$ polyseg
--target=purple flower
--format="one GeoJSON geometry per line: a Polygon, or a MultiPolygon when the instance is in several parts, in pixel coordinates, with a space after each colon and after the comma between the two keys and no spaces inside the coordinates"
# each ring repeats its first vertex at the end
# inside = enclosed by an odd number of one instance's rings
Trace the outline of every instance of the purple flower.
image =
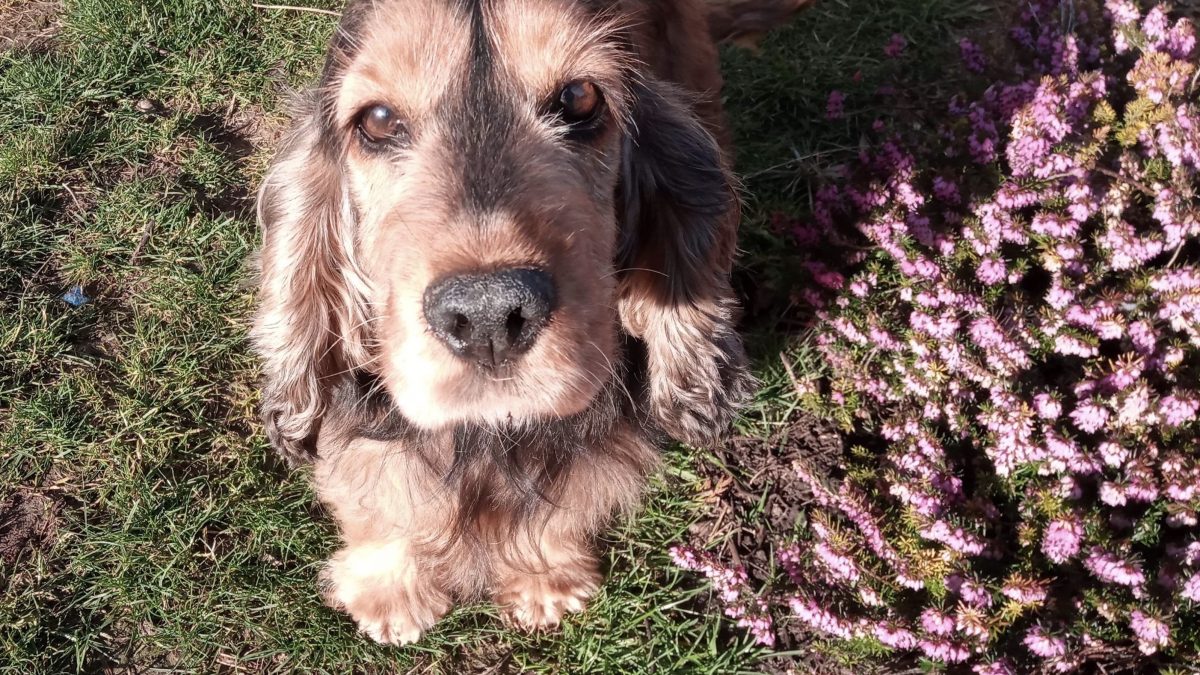
{"type": "Polygon", "coordinates": [[[1050,561],[1061,564],[1072,558],[1079,552],[1083,534],[1082,524],[1075,518],[1055,520],[1047,526],[1042,543],[1042,551],[1050,561]]]}
{"type": "Polygon", "coordinates": [[[894,33],[885,46],[883,52],[890,58],[898,58],[904,51],[908,43],[905,37],[898,33],[894,33]]]}
{"type": "Polygon", "coordinates": [[[1005,584],[1001,591],[1002,595],[1021,604],[1034,604],[1043,602],[1047,596],[1045,583],[1028,580],[1014,580],[1005,584]]]}
{"type": "Polygon", "coordinates": [[[1045,659],[1059,658],[1067,654],[1067,646],[1064,640],[1047,632],[1042,626],[1037,625],[1028,630],[1023,641],[1025,645],[1032,653],[1045,659]]]}
{"type": "Polygon", "coordinates": [[[859,636],[861,632],[855,624],[824,609],[821,604],[814,600],[796,596],[788,601],[794,615],[810,627],[821,632],[844,639],[849,639],[859,636]]]}
{"type": "Polygon", "coordinates": [[[1168,395],[1159,401],[1158,412],[1168,426],[1175,427],[1180,426],[1195,419],[1197,411],[1200,410],[1200,399],[1173,395],[1168,395]]]}
{"type": "Polygon", "coordinates": [[[1109,418],[1109,410],[1093,399],[1089,401],[1079,404],[1071,414],[1071,418],[1077,428],[1086,433],[1093,433],[1102,428],[1109,418]]]}
{"type": "Polygon", "coordinates": [[[826,118],[832,120],[841,119],[845,113],[844,108],[845,96],[841,91],[835,90],[829,94],[826,107],[826,118]]]}
{"type": "Polygon", "coordinates": [[[908,650],[917,647],[917,638],[911,631],[894,622],[879,622],[873,628],[873,634],[882,644],[895,649],[908,650]]]}
{"type": "Polygon", "coordinates": [[[988,663],[983,663],[973,666],[972,671],[976,675],[1016,675],[1016,672],[1010,662],[1006,659],[1001,659],[988,663]]]}
{"type": "Polygon", "coordinates": [[[1145,581],[1145,576],[1139,566],[1099,547],[1094,547],[1084,562],[1084,566],[1098,579],[1103,582],[1133,587],[1140,587],[1145,581]]]}
{"type": "Polygon", "coordinates": [[[1169,642],[1169,629],[1166,623],[1153,617],[1135,608],[1130,615],[1130,626],[1137,639],[1139,651],[1146,655],[1152,655],[1162,648],[1167,646],[1169,642]]]}
{"type": "Polygon", "coordinates": [[[981,48],[973,42],[967,38],[961,38],[958,43],[960,52],[960,57],[965,67],[972,72],[980,73],[984,72],[986,65],[986,59],[981,48]]]}
{"type": "Polygon", "coordinates": [[[949,640],[939,639],[924,639],[919,641],[919,646],[926,656],[931,659],[953,664],[961,663],[970,657],[970,651],[960,643],[949,640]]]}
{"type": "Polygon", "coordinates": [[[921,626],[925,632],[934,635],[949,636],[955,631],[955,620],[951,616],[933,608],[927,608],[922,613],[920,617],[921,626]]]}
{"type": "Polygon", "coordinates": [[[1180,592],[1181,596],[1193,602],[1200,602],[1200,572],[1190,576],[1184,583],[1180,592]]]}
{"type": "Polygon", "coordinates": [[[972,606],[986,608],[992,606],[992,597],[990,592],[982,585],[960,574],[954,574],[946,579],[946,585],[949,590],[958,594],[964,603],[972,606]]]}

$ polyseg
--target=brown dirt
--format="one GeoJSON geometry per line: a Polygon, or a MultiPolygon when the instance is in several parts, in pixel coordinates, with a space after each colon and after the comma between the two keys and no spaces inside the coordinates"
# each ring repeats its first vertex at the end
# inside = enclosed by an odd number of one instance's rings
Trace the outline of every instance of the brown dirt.
{"type": "Polygon", "coordinates": [[[32,552],[49,550],[56,540],[58,527],[57,518],[59,503],[39,493],[21,489],[17,489],[0,503],[0,559],[11,566],[32,552]]]}
{"type": "Polygon", "coordinates": [[[45,51],[61,28],[62,4],[61,0],[0,0],[0,53],[11,51],[45,51]]]}
{"type": "MultiPolygon", "coordinates": [[[[712,551],[714,542],[726,542],[715,551],[724,561],[745,566],[752,588],[761,588],[770,580],[772,551],[777,542],[787,540],[794,533],[803,509],[812,499],[812,493],[792,469],[796,460],[803,460],[820,473],[837,463],[845,448],[842,436],[832,424],[798,412],[782,430],[769,439],[737,437],[715,452],[717,461],[701,463],[698,469],[708,485],[709,516],[695,524],[689,532],[689,545],[712,551]]],[[[841,673],[846,671],[815,652],[807,655],[767,658],[758,666],[766,673],[841,673]]],[[[777,617],[775,651],[804,652],[812,640],[812,635],[784,617],[777,617]]],[[[714,605],[707,611],[720,612],[720,608],[714,605]]]]}

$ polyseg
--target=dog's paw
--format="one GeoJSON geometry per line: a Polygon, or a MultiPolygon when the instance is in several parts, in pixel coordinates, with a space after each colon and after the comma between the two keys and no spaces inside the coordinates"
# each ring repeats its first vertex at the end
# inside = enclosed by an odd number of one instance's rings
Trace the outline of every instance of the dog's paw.
{"type": "Polygon", "coordinates": [[[450,610],[450,597],[430,584],[422,583],[402,545],[387,544],[353,547],[341,550],[332,557],[322,572],[320,582],[322,594],[327,605],[346,613],[355,621],[360,631],[380,644],[403,645],[415,642],[450,610]]]}
{"type": "Polygon", "coordinates": [[[531,631],[556,627],[566,613],[584,611],[588,601],[600,587],[601,577],[598,572],[590,571],[567,577],[557,576],[553,574],[533,575],[520,575],[509,580],[493,598],[500,608],[505,621],[520,628],[531,631]]]}

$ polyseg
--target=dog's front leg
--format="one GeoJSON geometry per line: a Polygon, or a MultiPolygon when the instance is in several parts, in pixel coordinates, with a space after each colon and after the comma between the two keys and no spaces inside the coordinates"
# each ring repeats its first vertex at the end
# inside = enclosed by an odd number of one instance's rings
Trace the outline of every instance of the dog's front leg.
{"type": "Polygon", "coordinates": [[[534,630],[556,626],[567,612],[581,612],[602,581],[597,556],[591,551],[589,538],[581,535],[546,531],[538,541],[516,547],[497,564],[497,584],[492,598],[500,608],[506,620],[528,630],[534,630]]]}
{"type": "Polygon", "coordinates": [[[361,631],[383,644],[406,644],[416,641],[452,607],[450,592],[442,583],[434,562],[424,555],[419,542],[429,539],[424,528],[434,528],[443,521],[449,506],[436,496],[435,482],[424,465],[400,443],[359,438],[348,442],[329,442],[321,446],[321,457],[313,468],[316,491],[337,520],[344,546],[329,559],[321,574],[321,592],[327,604],[350,615],[361,631]]]}
{"type": "Polygon", "coordinates": [[[507,620],[527,629],[539,629],[557,625],[566,612],[581,612],[602,583],[598,557],[594,549],[595,534],[607,525],[613,516],[631,509],[641,497],[645,477],[658,463],[659,459],[654,447],[637,428],[621,425],[589,452],[580,453],[580,459],[572,464],[562,483],[552,490],[543,506],[546,511],[528,519],[507,536],[491,538],[497,543],[490,553],[494,573],[493,598],[507,620]]]}
{"type": "Polygon", "coordinates": [[[433,582],[433,576],[422,570],[410,543],[406,539],[398,538],[387,541],[357,542],[347,545],[332,556],[322,573],[322,589],[325,600],[332,607],[344,611],[352,617],[361,631],[379,643],[399,645],[415,642],[451,608],[451,598],[433,582]]]}

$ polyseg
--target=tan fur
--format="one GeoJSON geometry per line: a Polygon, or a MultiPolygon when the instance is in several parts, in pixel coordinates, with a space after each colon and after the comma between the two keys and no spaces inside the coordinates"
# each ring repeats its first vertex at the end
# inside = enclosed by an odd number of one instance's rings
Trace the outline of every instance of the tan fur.
{"type": "Polygon", "coordinates": [[[713,443],[723,432],[750,386],[729,281],[738,216],[719,95],[721,82],[706,3],[699,0],[490,0],[477,5],[454,0],[375,0],[351,3],[333,40],[321,84],[301,99],[295,125],[262,185],[258,212],[265,231],[259,311],[253,333],[266,378],[262,408],[270,441],[292,462],[313,461],[315,490],[337,521],[344,542],[321,573],[324,597],[379,643],[402,644],[416,640],[458,601],[489,595],[511,622],[530,629],[556,625],[566,612],[581,611],[602,580],[592,540],[613,515],[632,508],[657,460],[653,445],[662,431],[691,443],[713,443]],[[537,268],[554,280],[557,306],[534,343],[516,362],[488,370],[457,356],[434,337],[423,315],[424,292],[443,278],[507,268],[537,268]],[[605,122],[586,140],[571,139],[563,122],[547,110],[563,87],[576,79],[592,82],[606,101],[605,122]],[[403,141],[373,150],[355,132],[356,119],[374,105],[388,105],[402,121],[403,141]],[[634,362],[623,344],[632,339],[644,344],[645,365],[634,362]],[[493,113],[504,116],[503,128],[488,125],[493,113]],[[495,137],[473,140],[485,128],[495,137]]]}

